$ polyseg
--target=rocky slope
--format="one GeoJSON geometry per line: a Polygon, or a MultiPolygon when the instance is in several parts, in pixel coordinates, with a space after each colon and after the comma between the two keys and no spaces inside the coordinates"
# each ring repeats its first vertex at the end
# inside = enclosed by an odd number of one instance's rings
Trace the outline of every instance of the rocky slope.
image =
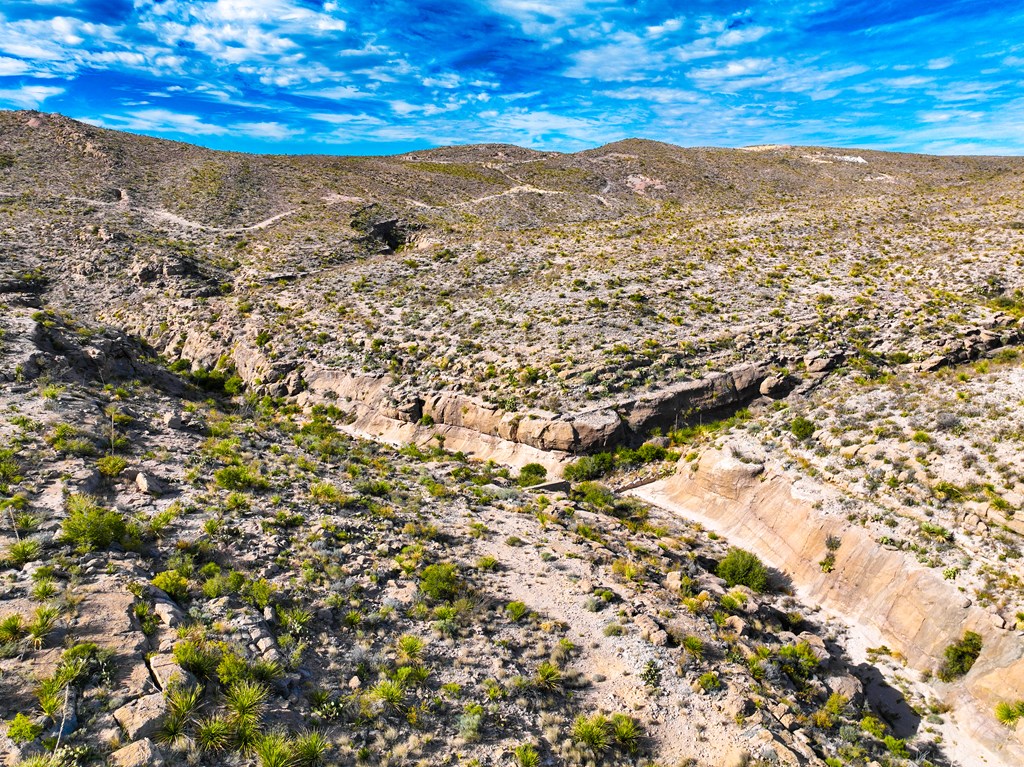
{"type": "Polygon", "coordinates": [[[5,717],[33,737],[7,746],[28,759],[60,735],[66,761],[113,758],[116,763],[254,761],[312,748],[323,729],[333,759],[385,764],[458,758],[531,764],[531,749],[553,763],[644,761],[938,764],[1015,763],[1022,735],[994,716],[1024,697],[1020,684],[1024,573],[1020,570],[1024,467],[1018,459],[1022,293],[1022,161],[1017,158],[939,158],[819,148],[689,149],[631,140],[568,156],[499,145],[451,148],[387,158],[251,157],[103,130],[52,114],[0,112],[0,382],[5,564],[5,717]],[[729,588],[714,574],[728,543],[680,520],[672,508],[738,540],[786,575],[765,595],[729,588]],[[960,682],[930,678],[963,627],[980,633],[983,651],[960,682]],[[68,520],[110,513],[117,536],[83,546],[68,520]],[[529,496],[511,479],[519,469],[525,484],[566,472],[575,484],[529,496]],[[598,478],[665,505],[644,507],[582,480],[598,478]],[[237,713],[241,681],[254,688],[256,718],[237,713]],[[432,592],[433,579],[451,577],[459,591],[432,592]],[[594,712],[632,717],[579,724],[594,712]],[[725,434],[745,458],[727,459],[725,434]],[[184,689],[201,691],[182,715],[184,689]]]}

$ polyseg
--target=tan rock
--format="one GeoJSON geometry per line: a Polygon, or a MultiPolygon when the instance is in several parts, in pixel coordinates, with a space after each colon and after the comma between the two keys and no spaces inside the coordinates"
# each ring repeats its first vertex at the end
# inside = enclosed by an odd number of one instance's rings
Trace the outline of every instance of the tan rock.
{"type": "Polygon", "coordinates": [[[152,736],[157,733],[167,709],[163,693],[154,693],[137,699],[115,710],[113,714],[118,723],[124,731],[127,739],[132,741],[152,736]]]}
{"type": "Polygon", "coordinates": [[[150,738],[145,738],[117,750],[110,755],[111,763],[117,767],[162,767],[164,760],[150,738]]]}

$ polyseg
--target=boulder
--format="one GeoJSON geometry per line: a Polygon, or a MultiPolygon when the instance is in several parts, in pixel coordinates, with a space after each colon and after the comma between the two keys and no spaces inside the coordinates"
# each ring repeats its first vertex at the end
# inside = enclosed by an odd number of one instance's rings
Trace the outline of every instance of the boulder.
{"type": "Polygon", "coordinates": [[[145,738],[114,751],[110,756],[111,763],[117,767],[162,767],[164,760],[150,738],[145,738]]]}
{"type": "Polygon", "coordinates": [[[149,661],[149,667],[160,688],[164,691],[174,682],[187,685],[194,682],[194,677],[180,666],[174,659],[173,655],[168,653],[153,655],[149,661]]]}
{"type": "Polygon", "coordinates": [[[166,491],[166,484],[151,474],[140,472],[136,477],[136,485],[139,490],[147,495],[156,496],[163,495],[166,491]]]}
{"type": "Polygon", "coordinates": [[[114,711],[114,717],[125,733],[127,739],[132,741],[153,736],[158,732],[167,709],[166,702],[162,693],[154,693],[137,699],[121,707],[114,711]]]}

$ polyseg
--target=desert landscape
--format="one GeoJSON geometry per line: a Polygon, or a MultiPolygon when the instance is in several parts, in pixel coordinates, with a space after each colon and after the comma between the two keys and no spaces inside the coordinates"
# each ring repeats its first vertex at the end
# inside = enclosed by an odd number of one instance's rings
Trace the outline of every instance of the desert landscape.
{"type": "Polygon", "coordinates": [[[86,125],[55,113],[0,111],[0,750],[9,765],[545,765],[1007,767],[1024,763],[1024,414],[1024,159],[775,145],[719,150],[630,139],[570,154],[485,143],[376,157],[250,154],[220,151],[86,125]]]}

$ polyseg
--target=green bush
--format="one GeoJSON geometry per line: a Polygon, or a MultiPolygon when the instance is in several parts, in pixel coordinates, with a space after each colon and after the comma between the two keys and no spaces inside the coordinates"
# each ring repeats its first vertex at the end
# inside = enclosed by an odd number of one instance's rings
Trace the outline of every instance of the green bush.
{"type": "Polygon", "coordinates": [[[128,527],[124,518],[120,513],[100,507],[91,496],[72,494],[67,498],[66,504],[68,515],[62,524],[62,536],[65,541],[73,545],[81,553],[108,548],[113,542],[123,542],[128,532],[128,527]]]}
{"type": "Polygon", "coordinates": [[[995,708],[995,714],[1000,723],[1008,727],[1015,727],[1020,719],[1024,717],[1024,700],[1019,700],[1015,702],[1002,701],[997,704],[995,708]]]}
{"type": "Polygon", "coordinates": [[[23,539],[10,545],[6,558],[14,567],[20,567],[29,562],[37,560],[41,553],[41,545],[39,541],[32,539],[23,539]]]}
{"type": "Polygon", "coordinates": [[[177,602],[183,601],[188,596],[188,580],[175,570],[168,570],[157,574],[151,581],[154,586],[160,589],[177,602]]]}
{"type": "Polygon", "coordinates": [[[23,744],[28,743],[34,740],[42,733],[43,729],[41,725],[35,724],[29,717],[19,712],[8,724],[7,736],[17,744],[23,744]]]}
{"type": "Polygon", "coordinates": [[[424,567],[419,586],[420,590],[427,596],[436,601],[447,601],[457,598],[460,587],[460,582],[456,565],[449,563],[438,563],[424,567]]]}
{"type": "Polygon", "coordinates": [[[525,487],[538,484],[544,481],[547,476],[547,471],[545,467],[538,463],[528,463],[521,468],[517,483],[521,486],[525,487]]]}
{"type": "Polygon", "coordinates": [[[104,476],[110,478],[115,478],[121,474],[128,466],[127,460],[118,456],[109,455],[98,459],[97,466],[100,473],[104,476]]]}
{"type": "Polygon", "coordinates": [[[615,466],[614,456],[610,453],[604,452],[589,456],[584,456],[566,466],[563,472],[564,478],[571,481],[584,481],[597,479],[611,472],[615,466]]]}
{"type": "Polygon", "coordinates": [[[798,416],[791,421],[790,430],[794,436],[801,440],[805,440],[811,437],[816,429],[814,422],[802,416],[798,416]]]}
{"type": "Polygon", "coordinates": [[[937,674],[942,681],[949,682],[968,673],[981,653],[982,645],[982,639],[981,635],[971,631],[966,631],[961,640],[950,645],[945,649],[944,654],[945,659],[938,670],[937,674]]]}
{"type": "Polygon", "coordinates": [[[756,592],[762,592],[766,590],[768,583],[767,569],[757,556],[740,548],[733,547],[729,549],[727,555],[717,566],[717,575],[725,580],[728,586],[744,585],[756,592]]]}
{"type": "Polygon", "coordinates": [[[261,474],[258,465],[230,465],[214,471],[214,479],[217,485],[223,489],[233,491],[238,491],[250,489],[259,490],[266,489],[269,485],[268,481],[261,474]]]}

